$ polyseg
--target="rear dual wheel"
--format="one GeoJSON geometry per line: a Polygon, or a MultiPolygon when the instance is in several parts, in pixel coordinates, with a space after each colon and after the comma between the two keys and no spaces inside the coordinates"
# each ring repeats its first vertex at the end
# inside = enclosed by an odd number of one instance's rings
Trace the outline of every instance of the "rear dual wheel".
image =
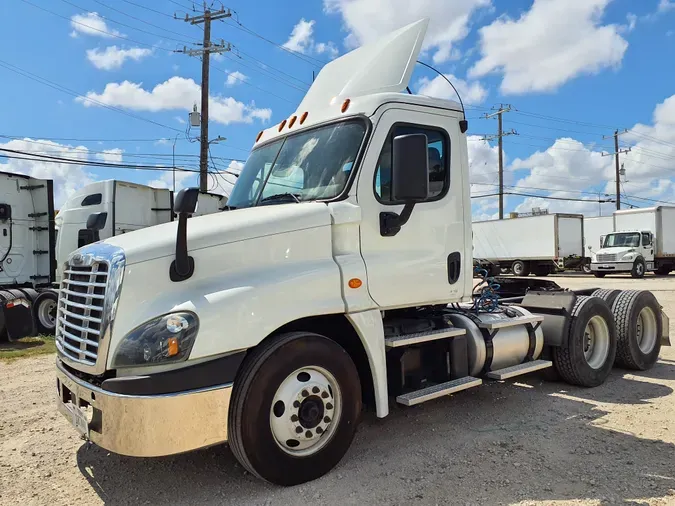
{"type": "Polygon", "coordinates": [[[661,307],[652,292],[632,290],[621,292],[614,301],[612,309],[616,320],[618,349],[617,347],[616,365],[633,370],[646,370],[651,368],[656,362],[660,353],[662,330],[661,307]]]}
{"type": "Polygon", "coordinates": [[[613,314],[606,301],[598,297],[579,296],[572,310],[566,345],[559,347],[553,348],[553,361],[556,369],[563,380],[571,384],[586,387],[593,387],[602,384],[610,374],[615,359],[617,346],[616,341],[616,332],[613,314]]]}
{"type": "Polygon", "coordinates": [[[341,460],[353,440],[361,412],[361,385],[356,367],[347,352],[335,342],[321,335],[303,332],[294,332],[281,335],[262,344],[249,355],[236,379],[228,422],[228,436],[232,450],[239,462],[250,472],[267,481],[284,486],[295,485],[316,479],[328,472],[341,460]]]}
{"type": "Polygon", "coordinates": [[[513,263],[511,269],[514,276],[524,277],[529,276],[530,272],[530,264],[520,260],[517,260],[513,263]]]}

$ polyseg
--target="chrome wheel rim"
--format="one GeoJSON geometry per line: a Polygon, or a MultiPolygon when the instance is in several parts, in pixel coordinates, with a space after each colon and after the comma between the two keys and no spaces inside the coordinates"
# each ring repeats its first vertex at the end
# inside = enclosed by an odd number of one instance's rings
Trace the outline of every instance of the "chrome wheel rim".
{"type": "Polygon", "coordinates": [[[584,333],[584,357],[589,366],[594,369],[600,369],[606,362],[609,352],[610,345],[609,328],[604,318],[598,315],[591,318],[587,324],[584,333]]]}
{"type": "Polygon", "coordinates": [[[326,369],[316,366],[309,366],[294,371],[281,383],[274,396],[270,410],[270,427],[276,443],[284,452],[297,457],[307,457],[320,451],[330,440],[334,434],[339,423],[342,406],[341,392],[335,377],[326,369]]]}
{"type": "Polygon", "coordinates": [[[644,307],[640,312],[638,316],[636,334],[638,345],[643,354],[648,354],[653,350],[657,341],[657,320],[654,311],[648,307],[644,307]]]}
{"type": "Polygon", "coordinates": [[[640,263],[638,263],[636,267],[636,271],[639,276],[641,276],[644,272],[644,268],[642,264],[640,263]]]}
{"type": "Polygon", "coordinates": [[[56,301],[49,299],[40,305],[38,309],[38,318],[42,326],[48,328],[54,328],[56,320],[56,301]]]}

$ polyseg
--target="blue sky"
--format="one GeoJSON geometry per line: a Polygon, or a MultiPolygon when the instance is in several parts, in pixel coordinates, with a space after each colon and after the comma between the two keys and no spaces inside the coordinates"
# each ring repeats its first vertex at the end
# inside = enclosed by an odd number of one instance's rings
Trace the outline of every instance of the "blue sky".
{"type": "MultiPolygon", "coordinates": [[[[675,202],[675,66],[669,63],[675,54],[675,2],[664,0],[425,0],[320,0],[293,2],[231,0],[225,5],[237,13],[227,21],[214,23],[212,38],[232,43],[233,51],[212,60],[210,137],[223,136],[228,140],[212,146],[216,166],[237,170],[237,160],[243,160],[258,131],[291,115],[322,62],[425,15],[432,18],[423,57],[453,79],[468,106],[473,195],[494,193],[497,174],[497,143],[481,141],[480,135],[496,132],[496,121],[480,118],[496,104],[511,104],[514,110],[504,115],[505,130],[515,129],[519,135],[505,138],[506,182],[512,192],[587,200],[582,202],[508,196],[507,210],[527,211],[534,206],[592,214],[598,212],[597,196],[613,189],[613,160],[600,154],[612,149],[611,140],[602,140],[616,128],[630,130],[620,138],[622,146],[634,148],[623,160],[626,168],[625,201],[644,206],[655,200],[675,202]]],[[[184,167],[197,168],[198,144],[187,140],[185,121],[199,90],[200,61],[173,51],[201,40],[201,30],[171,16],[192,13],[190,0],[16,0],[4,3],[0,73],[2,77],[0,147],[85,160],[144,165],[171,164],[172,146],[177,135],[176,151],[184,167]]],[[[59,206],[71,191],[92,180],[114,178],[158,185],[171,184],[171,173],[0,159],[0,169],[55,178],[59,206]]],[[[452,98],[451,90],[428,70],[418,69],[413,76],[412,91],[452,98]]],[[[495,216],[495,198],[474,199],[474,217],[483,219],[495,216]]],[[[214,191],[227,192],[226,176],[213,179],[214,191]]],[[[178,184],[194,184],[194,177],[182,173],[178,184]]],[[[601,206],[608,213],[613,204],[601,206]]]]}

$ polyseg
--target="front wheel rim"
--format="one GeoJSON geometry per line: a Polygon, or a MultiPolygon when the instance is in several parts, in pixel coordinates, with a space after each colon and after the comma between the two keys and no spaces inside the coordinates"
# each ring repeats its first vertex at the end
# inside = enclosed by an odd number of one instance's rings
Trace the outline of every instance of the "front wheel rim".
{"type": "Polygon", "coordinates": [[[55,327],[56,316],[55,316],[56,302],[50,299],[40,305],[38,309],[38,317],[41,324],[46,328],[51,328],[55,327]]]}
{"type": "Polygon", "coordinates": [[[335,432],[340,420],[342,405],[341,393],[338,382],[330,372],[318,366],[307,366],[294,371],[281,383],[274,396],[270,410],[270,425],[273,436],[278,446],[285,452],[296,457],[306,457],[317,453],[328,444],[335,432]]]}
{"type": "Polygon", "coordinates": [[[640,312],[638,316],[637,323],[636,336],[638,345],[643,354],[648,354],[653,350],[657,340],[657,323],[656,316],[653,310],[648,307],[644,307],[640,312]]]}
{"type": "Polygon", "coordinates": [[[636,267],[636,271],[638,275],[642,275],[644,271],[644,268],[642,264],[641,263],[637,263],[639,264],[636,267]]]}
{"type": "Polygon", "coordinates": [[[594,369],[600,369],[605,364],[609,354],[610,340],[609,328],[604,318],[596,314],[589,320],[584,331],[584,357],[589,366],[594,369]]]}

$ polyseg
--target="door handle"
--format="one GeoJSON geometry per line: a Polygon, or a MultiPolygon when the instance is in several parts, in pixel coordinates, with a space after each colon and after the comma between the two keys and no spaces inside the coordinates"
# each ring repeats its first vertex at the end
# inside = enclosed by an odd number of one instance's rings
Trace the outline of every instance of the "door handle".
{"type": "Polygon", "coordinates": [[[449,284],[453,284],[457,282],[460,276],[461,272],[461,252],[454,252],[448,255],[447,262],[447,266],[448,280],[449,284]]]}

